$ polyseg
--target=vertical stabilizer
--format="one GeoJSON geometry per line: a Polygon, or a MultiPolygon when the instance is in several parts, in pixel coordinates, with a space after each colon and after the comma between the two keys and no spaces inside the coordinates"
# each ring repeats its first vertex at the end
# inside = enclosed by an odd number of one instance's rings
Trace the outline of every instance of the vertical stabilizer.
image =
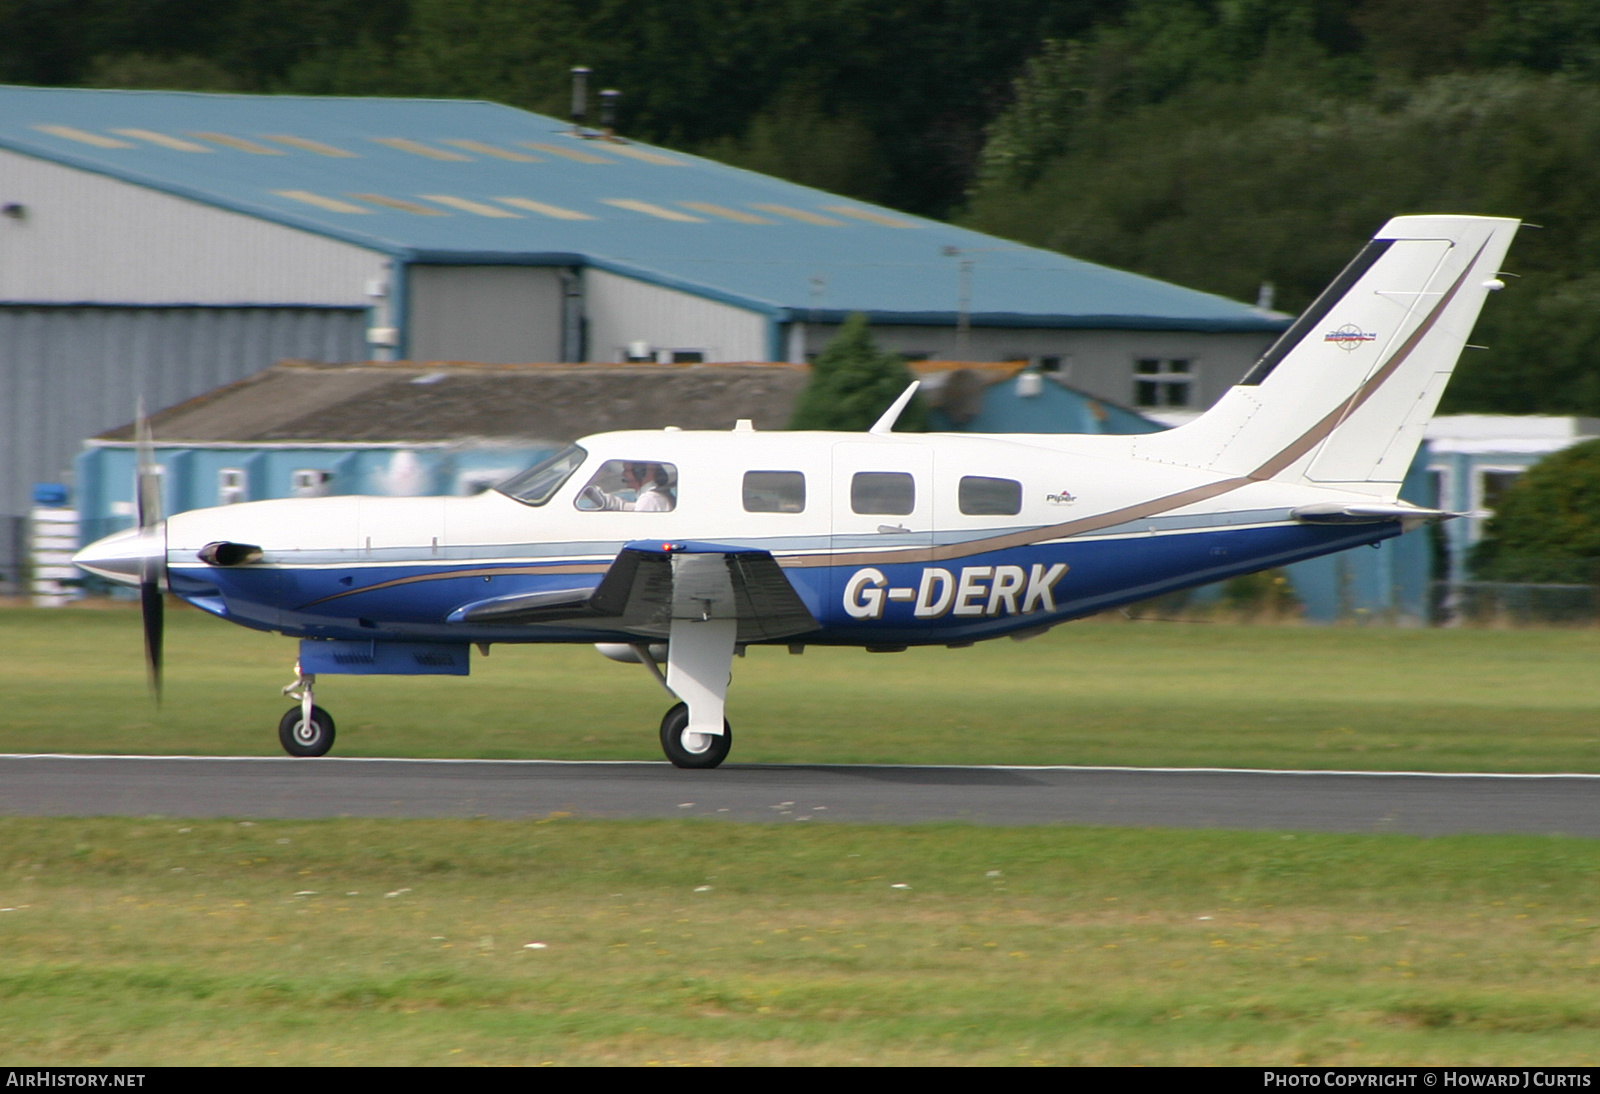
{"type": "Polygon", "coordinates": [[[1519,222],[1511,219],[1458,216],[1409,216],[1392,219],[1255,365],[1249,374],[1201,418],[1171,431],[1139,437],[1134,452],[1142,458],[1218,470],[1234,475],[1334,486],[1394,498],[1489,291],[1500,286],[1496,276],[1519,222]]]}

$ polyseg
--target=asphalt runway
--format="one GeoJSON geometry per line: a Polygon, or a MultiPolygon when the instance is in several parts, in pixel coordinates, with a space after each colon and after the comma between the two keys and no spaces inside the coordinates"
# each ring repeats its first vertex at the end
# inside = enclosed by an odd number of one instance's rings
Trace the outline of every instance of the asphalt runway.
{"type": "Polygon", "coordinates": [[[693,817],[779,823],[812,822],[1042,824],[1362,832],[1559,834],[1600,838],[1600,775],[1462,775],[1051,767],[927,767],[859,765],[728,765],[711,772],[680,771],[664,763],[440,760],[35,756],[0,756],[0,814],[42,816],[104,815],[263,818],[388,817],[541,817],[556,813],[599,818],[693,817]]]}

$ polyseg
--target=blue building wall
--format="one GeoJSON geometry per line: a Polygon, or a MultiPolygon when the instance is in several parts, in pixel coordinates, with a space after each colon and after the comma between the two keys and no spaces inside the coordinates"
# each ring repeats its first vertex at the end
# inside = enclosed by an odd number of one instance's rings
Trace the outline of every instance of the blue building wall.
{"type": "MultiPolygon", "coordinates": [[[[1420,529],[1372,547],[1361,547],[1292,565],[1286,569],[1307,620],[1326,623],[1347,620],[1420,624],[1429,621],[1429,591],[1432,579],[1433,553],[1429,529],[1420,529]]],[[[1430,508],[1438,504],[1428,466],[1427,443],[1422,444],[1401,488],[1401,499],[1430,508]]]]}
{"type": "Polygon", "coordinates": [[[929,412],[929,429],[938,432],[1132,434],[1161,431],[1165,426],[1133,411],[1095,398],[1057,382],[1047,375],[1025,371],[1009,379],[989,384],[983,392],[981,408],[971,420],[957,424],[943,411],[936,409],[929,412]]]}
{"type": "MultiPolygon", "coordinates": [[[[244,445],[157,445],[155,462],[163,468],[163,508],[168,514],[225,504],[223,471],[233,470],[244,473],[237,501],[269,500],[308,493],[295,487],[295,472],[326,472],[332,476],[311,491],[318,494],[435,495],[469,495],[490,487],[554,451],[550,447],[441,444],[430,445],[311,444],[255,447],[244,445]]],[[[136,459],[133,447],[125,443],[98,443],[84,450],[76,460],[76,502],[80,512],[80,539],[84,544],[133,525],[133,489],[136,459]]]]}

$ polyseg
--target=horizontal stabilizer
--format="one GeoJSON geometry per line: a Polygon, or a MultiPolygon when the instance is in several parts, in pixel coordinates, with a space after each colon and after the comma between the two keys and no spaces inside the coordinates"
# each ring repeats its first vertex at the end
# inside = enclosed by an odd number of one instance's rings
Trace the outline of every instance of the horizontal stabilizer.
{"type": "Polygon", "coordinates": [[[1301,523],[1314,524],[1360,524],[1396,521],[1423,523],[1434,523],[1453,518],[1462,514],[1402,504],[1348,504],[1326,503],[1299,507],[1291,511],[1291,518],[1301,523]]]}

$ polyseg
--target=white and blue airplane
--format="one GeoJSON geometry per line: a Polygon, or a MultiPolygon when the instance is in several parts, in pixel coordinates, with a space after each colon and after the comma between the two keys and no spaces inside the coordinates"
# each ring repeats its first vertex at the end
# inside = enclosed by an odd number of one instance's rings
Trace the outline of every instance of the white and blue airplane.
{"type": "Polygon", "coordinates": [[[678,767],[715,768],[732,744],[723,706],[735,654],[750,644],[859,646],[874,651],[1032,635],[1117,605],[1378,541],[1452,514],[1400,502],[1397,491],[1488,292],[1503,287],[1497,273],[1519,222],[1461,215],[1393,218],[1224,398],[1190,424],[1148,435],[958,435],[891,432],[915,385],[866,433],[712,431],[625,431],[589,436],[478,497],[324,497],[256,502],[162,516],[147,429],[143,431],[137,527],[90,544],[74,560],[86,571],[142,589],[147,655],[159,688],[163,592],[241,625],[299,638],[299,655],[279,738],[292,756],[322,756],[334,743],[334,720],[312,701],[315,677],[327,674],[467,674],[471,647],[503,643],[592,642],[612,658],[641,662],[677,700],[660,725],[664,753],[678,767]]]}

